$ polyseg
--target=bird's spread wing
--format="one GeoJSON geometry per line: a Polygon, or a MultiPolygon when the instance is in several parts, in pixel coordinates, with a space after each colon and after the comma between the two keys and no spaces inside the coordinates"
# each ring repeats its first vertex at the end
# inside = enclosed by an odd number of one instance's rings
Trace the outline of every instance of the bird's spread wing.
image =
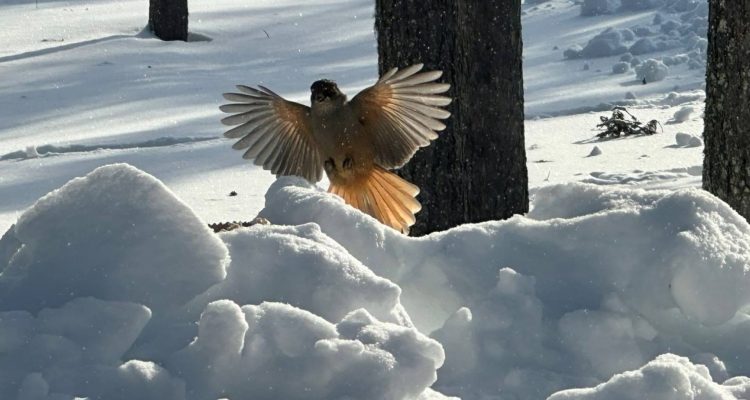
{"type": "Polygon", "coordinates": [[[223,98],[234,103],[219,106],[223,112],[235,114],[222,119],[223,124],[235,127],[225,132],[224,136],[231,138],[241,138],[232,147],[237,150],[247,149],[242,158],[255,159],[255,163],[277,175],[295,175],[303,177],[312,182],[321,180],[323,163],[311,131],[310,120],[310,108],[284,99],[272,91],[262,86],[257,89],[238,84],[237,89],[242,93],[225,93],[223,98]]]}
{"type": "Polygon", "coordinates": [[[445,125],[439,120],[448,118],[451,114],[440,107],[447,106],[452,100],[448,97],[437,95],[448,91],[450,84],[434,83],[442,75],[442,71],[419,72],[424,65],[419,64],[400,70],[394,68],[381,77],[377,83],[356,95],[349,103],[368,133],[373,138],[376,155],[375,161],[384,168],[399,168],[411,158],[418,148],[426,146],[437,137],[436,132],[445,129],[445,125]]]}

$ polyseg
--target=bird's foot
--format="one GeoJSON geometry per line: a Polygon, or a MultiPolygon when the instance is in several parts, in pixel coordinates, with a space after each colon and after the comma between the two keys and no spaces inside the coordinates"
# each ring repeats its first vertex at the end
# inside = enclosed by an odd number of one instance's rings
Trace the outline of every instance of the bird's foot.
{"type": "Polygon", "coordinates": [[[342,164],[343,169],[348,170],[353,168],[353,159],[349,156],[345,158],[342,164]]]}

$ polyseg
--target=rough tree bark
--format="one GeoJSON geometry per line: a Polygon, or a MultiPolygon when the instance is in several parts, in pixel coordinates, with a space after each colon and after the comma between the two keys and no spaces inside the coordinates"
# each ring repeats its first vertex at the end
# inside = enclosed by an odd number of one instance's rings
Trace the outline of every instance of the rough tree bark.
{"type": "Polygon", "coordinates": [[[427,68],[444,70],[444,81],[452,84],[449,94],[454,100],[449,109],[452,114],[439,138],[429,146],[419,150],[413,159],[399,171],[400,175],[422,188],[418,198],[423,206],[411,233],[418,235],[446,229],[464,223],[507,218],[515,214],[528,212],[528,183],[524,142],[521,12],[521,0],[376,0],[376,25],[380,73],[394,66],[404,67],[419,62],[424,62],[427,68]]]}
{"type": "Polygon", "coordinates": [[[703,187],[726,202],[748,220],[750,217],[750,0],[709,0],[709,9],[708,56],[704,137],[705,143],[704,154],[703,187]]]}
{"type": "Polygon", "coordinates": [[[149,15],[149,26],[151,31],[159,38],[166,41],[177,40],[188,41],[188,7],[187,0],[150,0],[149,15]]]}

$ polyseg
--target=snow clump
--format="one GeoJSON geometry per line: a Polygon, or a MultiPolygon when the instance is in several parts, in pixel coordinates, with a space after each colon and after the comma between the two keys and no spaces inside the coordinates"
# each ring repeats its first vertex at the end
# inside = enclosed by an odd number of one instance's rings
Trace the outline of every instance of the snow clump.
{"type": "Polygon", "coordinates": [[[715,383],[705,365],[691,363],[687,358],[677,356],[673,354],[663,354],[641,368],[613,376],[610,380],[593,388],[564,390],[551,396],[547,400],[627,400],[645,398],[652,400],[666,400],[689,399],[713,400],[736,399],[745,398],[750,392],[750,379],[742,378],[726,381],[722,384],[715,383]]]}
{"type": "Polygon", "coordinates": [[[3,295],[0,305],[0,398],[65,398],[169,400],[231,399],[289,399],[440,400],[451,394],[466,399],[487,398],[501,392],[509,398],[545,398],[558,392],[557,396],[590,396],[600,390],[610,399],[626,391],[648,399],[692,389],[720,393],[727,399],[742,398],[749,388],[750,354],[742,350],[750,331],[742,310],[750,306],[750,225],[724,203],[702,190],[652,191],[607,188],[575,183],[537,188],[529,215],[463,226],[419,238],[403,236],[301,178],[279,178],[268,191],[262,215],[278,225],[259,225],[216,235],[155,178],[124,164],[100,168],[44,197],[0,240],[3,295]],[[28,298],[18,288],[33,288],[37,282],[49,292],[28,291],[28,298]],[[168,287],[172,295],[144,293],[146,287],[155,292],[168,287]],[[60,288],[47,282],[47,273],[59,278],[60,288]],[[109,240],[130,250],[112,251],[109,240]],[[155,246],[163,242],[169,254],[160,254],[155,246]]]}
{"type": "MultiPolygon", "coordinates": [[[[323,231],[378,274],[398,284],[403,289],[401,300],[418,330],[428,332],[444,346],[446,358],[433,387],[447,394],[476,399],[500,391],[512,398],[544,398],[565,388],[594,386],[624,372],[637,369],[668,351],[689,357],[703,352],[714,354],[735,373],[750,373],[750,355],[733,350],[743,345],[750,329],[738,312],[750,302],[750,279],[744,269],[750,262],[750,226],[724,203],[703,191],[663,191],[616,190],[578,184],[557,185],[538,189],[529,216],[468,225],[420,238],[405,237],[300,179],[279,179],[270,189],[261,215],[282,224],[318,223],[323,231]],[[612,244],[601,245],[603,231],[612,236],[612,244]]],[[[650,392],[643,392],[639,398],[650,398],[650,392]]]]}
{"type": "Polygon", "coordinates": [[[632,45],[630,47],[628,51],[633,55],[639,55],[649,53],[656,51],[656,47],[653,42],[650,38],[641,38],[632,45]]]}
{"type": "Polygon", "coordinates": [[[626,73],[630,71],[630,62],[626,62],[622,61],[624,62],[619,62],[614,64],[612,67],[613,74],[622,74],[626,73]]]}
{"type": "Polygon", "coordinates": [[[581,56],[588,58],[604,57],[622,54],[628,51],[628,47],[623,44],[623,37],[621,31],[610,28],[598,34],[588,42],[581,52],[581,56]]]}
{"type": "Polygon", "coordinates": [[[687,106],[683,107],[674,113],[673,120],[676,123],[680,123],[684,122],[688,120],[690,116],[694,111],[693,107],[687,106]]]}
{"type": "Polygon", "coordinates": [[[104,166],[51,192],[26,211],[0,241],[0,399],[36,399],[187,400],[228,397],[235,399],[309,399],[352,398],[373,400],[398,399],[446,400],[446,396],[430,389],[445,358],[441,344],[415,329],[399,300],[401,289],[389,280],[376,275],[313,224],[298,226],[259,226],[217,235],[157,179],[129,165],[104,166]]]}
{"type": "Polygon", "coordinates": [[[644,79],[648,82],[652,82],[664,80],[668,76],[669,68],[662,62],[658,60],[652,59],[648,59],[639,65],[635,68],[637,79],[644,79]]]}

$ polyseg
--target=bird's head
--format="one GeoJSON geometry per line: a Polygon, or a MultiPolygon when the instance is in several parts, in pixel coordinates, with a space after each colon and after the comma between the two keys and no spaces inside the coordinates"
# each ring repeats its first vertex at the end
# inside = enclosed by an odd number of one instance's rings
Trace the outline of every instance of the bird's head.
{"type": "Polygon", "coordinates": [[[345,97],[339,89],[334,81],[325,79],[323,80],[319,80],[313,83],[311,87],[311,103],[314,105],[329,102],[335,103],[346,99],[345,97]]]}

